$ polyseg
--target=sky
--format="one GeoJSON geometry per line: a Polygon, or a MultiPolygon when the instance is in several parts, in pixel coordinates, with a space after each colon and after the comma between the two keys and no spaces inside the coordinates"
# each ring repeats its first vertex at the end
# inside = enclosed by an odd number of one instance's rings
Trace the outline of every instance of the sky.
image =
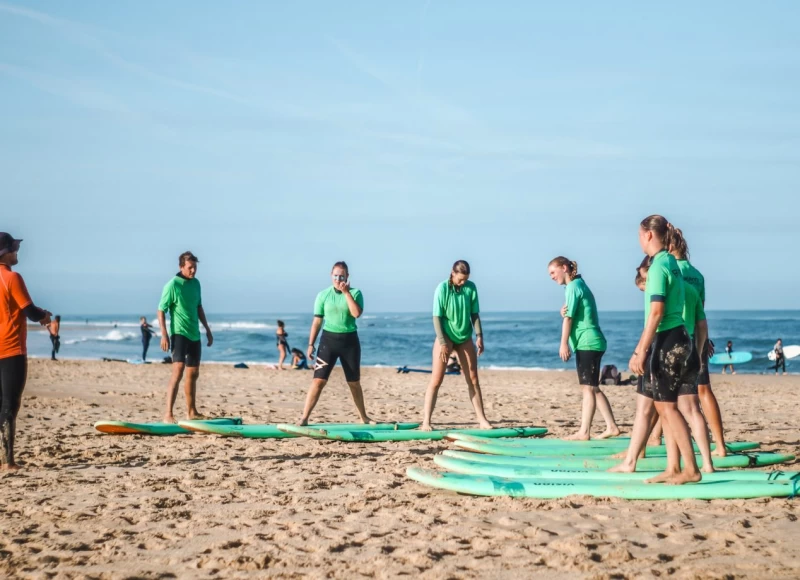
{"type": "Polygon", "coordinates": [[[660,213],[685,232],[694,264],[706,275],[708,309],[797,309],[800,269],[791,249],[798,241],[800,165],[800,2],[487,2],[430,0],[401,2],[114,1],[57,2],[0,0],[0,229],[24,239],[18,265],[37,304],[62,313],[155,312],[162,286],[177,271],[177,256],[187,248],[199,256],[206,312],[310,312],[316,293],[330,284],[330,265],[347,260],[353,286],[363,289],[367,311],[424,311],[431,308],[434,289],[458,258],[470,261],[484,311],[558,310],[564,294],[547,276],[547,263],[558,254],[577,261],[602,310],[641,310],[643,298],[632,282],[641,255],[636,228],[645,215],[660,213]]]}

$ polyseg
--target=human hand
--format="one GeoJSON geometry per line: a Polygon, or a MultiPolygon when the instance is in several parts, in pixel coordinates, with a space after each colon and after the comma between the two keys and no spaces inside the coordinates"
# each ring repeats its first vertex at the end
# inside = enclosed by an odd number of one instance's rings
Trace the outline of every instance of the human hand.
{"type": "Polygon", "coordinates": [[[211,347],[214,341],[212,331],[211,333],[210,329],[206,329],[207,343],[207,347],[211,347]]]}
{"type": "Polygon", "coordinates": [[[559,355],[562,361],[567,362],[571,356],[571,352],[568,344],[562,343],[559,350],[559,355]]]}
{"type": "Polygon", "coordinates": [[[440,345],[440,359],[443,363],[447,364],[450,354],[452,350],[452,343],[447,339],[444,345],[440,345]]]}
{"type": "Polygon", "coordinates": [[[309,360],[313,359],[314,358],[315,348],[313,344],[309,344],[307,351],[307,356],[309,360]]]}
{"type": "Polygon", "coordinates": [[[645,371],[644,367],[645,365],[645,354],[634,353],[631,358],[629,362],[629,369],[633,372],[638,375],[644,375],[645,371]]]}
{"type": "Polygon", "coordinates": [[[170,344],[169,339],[166,335],[162,335],[161,339],[160,344],[162,351],[167,352],[168,352],[170,348],[170,344]]]}
{"type": "Polygon", "coordinates": [[[477,353],[479,357],[483,354],[484,350],[484,344],[482,336],[478,336],[476,342],[477,353]]]}
{"type": "Polygon", "coordinates": [[[563,305],[560,311],[562,318],[566,317],[567,311],[567,304],[563,305]]]}

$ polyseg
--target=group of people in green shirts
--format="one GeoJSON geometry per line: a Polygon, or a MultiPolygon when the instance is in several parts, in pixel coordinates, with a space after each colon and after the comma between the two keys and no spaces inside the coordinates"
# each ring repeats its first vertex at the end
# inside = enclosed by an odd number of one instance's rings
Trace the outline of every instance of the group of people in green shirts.
{"type": "MultiPolygon", "coordinates": [[[[649,216],[639,224],[639,243],[646,256],[637,269],[635,282],[645,293],[645,326],[628,367],[639,376],[636,417],[629,447],[616,471],[633,471],[649,437],[659,439],[663,429],[668,453],[668,469],[653,480],[680,483],[701,479],[690,436],[698,442],[705,471],[713,470],[706,419],[710,425],[718,456],[724,456],[725,451],[719,407],[710,385],[707,362],[712,354],[704,312],[705,292],[703,275],[690,264],[688,246],[680,231],[660,215],[649,216]]],[[[425,395],[422,430],[431,430],[433,412],[450,356],[455,354],[463,370],[469,394],[480,428],[492,428],[485,415],[476,359],[484,350],[478,291],[470,276],[470,265],[461,259],[453,265],[449,278],[436,287],[433,304],[433,326],[436,337],[432,349],[432,376],[425,395]]],[[[307,353],[315,361],[313,378],[298,425],[306,425],[338,360],[341,364],[361,421],[375,423],[366,412],[360,379],[361,351],[356,321],[362,315],[364,305],[362,292],[350,286],[348,265],[337,261],[331,271],[331,286],[317,294],[307,353]]],[[[599,384],[602,357],[608,345],[600,327],[595,297],[578,272],[577,263],[559,255],[548,264],[549,277],[566,288],[559,356],[566,362],[574,353],[583,399],[580,429],[571,438],[589,440],[593,416],[598,408],[607,425],[599,438],[618,436],[620,432],[609,403],[599,384]]],[[[159,308],[163,350],[172,350],[173,370],[167,397],[166,421],[174,421],[172,411],[181,377],[186,373],[185,391],[189,418],[199,418],[194,398],[201,354],[198,322],[205,327],[208,347],[214,340],[203,311],[199,281],[195,277],[198,259],[189,251],[179,256],[179,273],[165,285],[159,308]],[[164,317],[168,311],[170,315],[169,328],[164,317]]]]}

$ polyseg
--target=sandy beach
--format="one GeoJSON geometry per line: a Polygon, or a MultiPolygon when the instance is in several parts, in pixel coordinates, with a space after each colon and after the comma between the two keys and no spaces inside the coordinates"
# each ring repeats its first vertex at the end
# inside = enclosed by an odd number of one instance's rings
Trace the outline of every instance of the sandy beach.
{"type": "MultiPolygon", "coordinates": [[[[170,367],[158,364],[143,366],[116,363],[32,360],[18,427],[17,456],[24,470],[0,476],[0,574],[12,578],[198,578],[231,577],[391,578],[399,576],[434,578],[511,578],[528,577],[634,578],[646,575],[685,578],[795,578],[800,576],[800,547],[796,544],[798,500],[674,501],[649,502],[575,497],[552,501],[470,497],[426,488],[404,476],[407,466],[434,467],[430,457],[448,446],[445,442],[354,444],[308,440],[247,440],[196,435],[170,437],[106,436],[93,431],[93,422],[104,419],[159,421],[170,367]]],[[[713,385],[723,410],[729,440],[760,440],[763,449],[798,453],[797,409],[800,402],[800,376],[714,376],[713,385]]],[[[242,416],[245,422],[291,422],[298,417],[311,373],[203,365],[199,388],[199,408],[212,415],[242,416]]],[[[543,425],[556,437],[576,430],[580,401],[574,373],[497,371],[481,373],[488,416],[498,426],[543,425]]],[[[427,375],[398,375],[387,369],[365,369],[363,379],[368,412],[380,421],[419,420],[427,375]]],[[[473,419],[462,377],[446,377],[434,418],[440,426],[472,426],[473,419]]],[[[355,414],[341,371],[337,368],[312,419],[319,421],[355,421],[355,414]]],[[[631,386],[605,388],[621,426],[631,428],[635,400],[631,386]]],[[[183,416],[184,405],[180,394],[175,416],[183,416]]]]}

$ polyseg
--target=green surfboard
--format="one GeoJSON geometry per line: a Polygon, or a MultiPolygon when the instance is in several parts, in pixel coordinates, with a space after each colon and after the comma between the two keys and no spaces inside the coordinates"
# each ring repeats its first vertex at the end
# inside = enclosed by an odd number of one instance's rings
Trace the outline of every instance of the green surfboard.
{"type": "Polygon", "coordinates": [[[488,430],[474,429],[439,430],[429,431],[410,430],[396,431],[378,431],[370,429],[350,430],[340,430],[312,429],[290,425],[278,425],[278,428],[287,433],[321,439],[355,442],[378,442],[424,440],[442,440],[448,433],[457,432],[471,434],[480,433],[485,437],[527,437],[544,435],[548,429],[539,427],[529,428],[501,428],[488,430]]]}
{"type": "MultiPolygon", "coordinates": [[[[158,422],[156,423],[137,423],[121,421],[100,421],[94,424],[95,429],[103,433],[120,435],[127,434],[168,435],[191,434],[192,431],[182,427],[179,424],[158,422]]],[[[213,426],[232,426],[239,425],[243,422],[241,418],[218,418],[198,421],[194,421],[194,423],[213,426]]]]}
{"type": "MultiPolygon", "coordinates": [[[[231,437],[256,438],[262,439],[297,438],[299,434],[292,434],[279,429],[277,424],[226,425],[209,425],[203,422],[182,421],[178,424],[194,431],[231,437]]],[[[369,426],[377,431],[388,431],[414,429],[419,426],[419,423],[383,423],[369,426]]],[[[334,432],[340,429],[352,429],[362,427],[364,424],[333,423],[317,424],[316,427],[323,427],[334,432]]],[[[296,429],[307,429],[310,427],[299,427],[296,429]]]]}
{"type": "MultiPolygon", "coordinates": [[[[520,440],[508,441],[494,441],[486,438],[471,436],[467,438],[460,437],[454,440],[455,447],[497,455],[524,456],[608,456],[627,450],[628,443],[614,446],[606,444],[594,446],[587,445],[573,446],[575,445],[557,443],[549,446],[541,445],[539,441],[528,443],[520,440]]],[[[760,444],[753,442],[732,442],[725,445],[729,452],[746,451],[759,448],[760,444]]],[[[666,456],[666,446],[646,446],[646,456],[666,456]]],[[[699,449],[695,443],[694,448],[697,453],[699,449]]],[[[710,449],[716,449],[713,444],[710,449]]]]}
{"type": "Polygon", "coordinates": [[[412,467],[407,470],[408,477],[428,486],[471,495],[524,497],[546,499],[555,499],[575,495],[586,495],[598,497],[614,497],[640,500],[679,499],[747,499],[767,497],[790,497],[796,493],[796,486],[790,484],[753,481],[730,480],[708,481],[682,485],[648,484],[631,480],[622,482],[604,479],[574,481],[555,479],[511,479],[489,476],[477,476],[447,473],[412,467]]]}
{"type": "MultiPolygon", "coordinates": [[[[443,455],[480,462],[507,465],[548,468],[574,468],[606,470],[620,464],[622,460],[597,457],[521,457],[503,456],[452,450],[444,450],[443,455]]],[[[793,461],[796,456],[773,453],[765,453],[746,453],[729,455],[723,458],[713,458],[714,468],[754,467],[773,465],[793,461]]],[[[662,470],[666,469],[666,456],[640,459],[637,463],[637,470],[645,471],[662,470]]],[[[702,466],[702,458],[697,456],[698,466],[702,466]]]]}
{"type": "MultiPolygon", "coordinates": [[[[631,473],[613,473],[597,470],[574,468],[557,468],[551,469],[540,467],[530,467],[484,463],[456,458],[443,455],[436,455],[433,460],[439,467],[452,472],[468,475],[480,475],[493,476],[514,479],[525,479],[529,478],[579,480],[606,478],[613,480],[627,480],[642,481],[651,477],[661,471],[639,471],[631,473]]],[[[769,482],[782,482],[786,483],[794,481],[800,483],[800,471],[768,471],[752,469],[718,471],[703,475],[703,481],[732,480],[751,480],[769,482]]]]}

